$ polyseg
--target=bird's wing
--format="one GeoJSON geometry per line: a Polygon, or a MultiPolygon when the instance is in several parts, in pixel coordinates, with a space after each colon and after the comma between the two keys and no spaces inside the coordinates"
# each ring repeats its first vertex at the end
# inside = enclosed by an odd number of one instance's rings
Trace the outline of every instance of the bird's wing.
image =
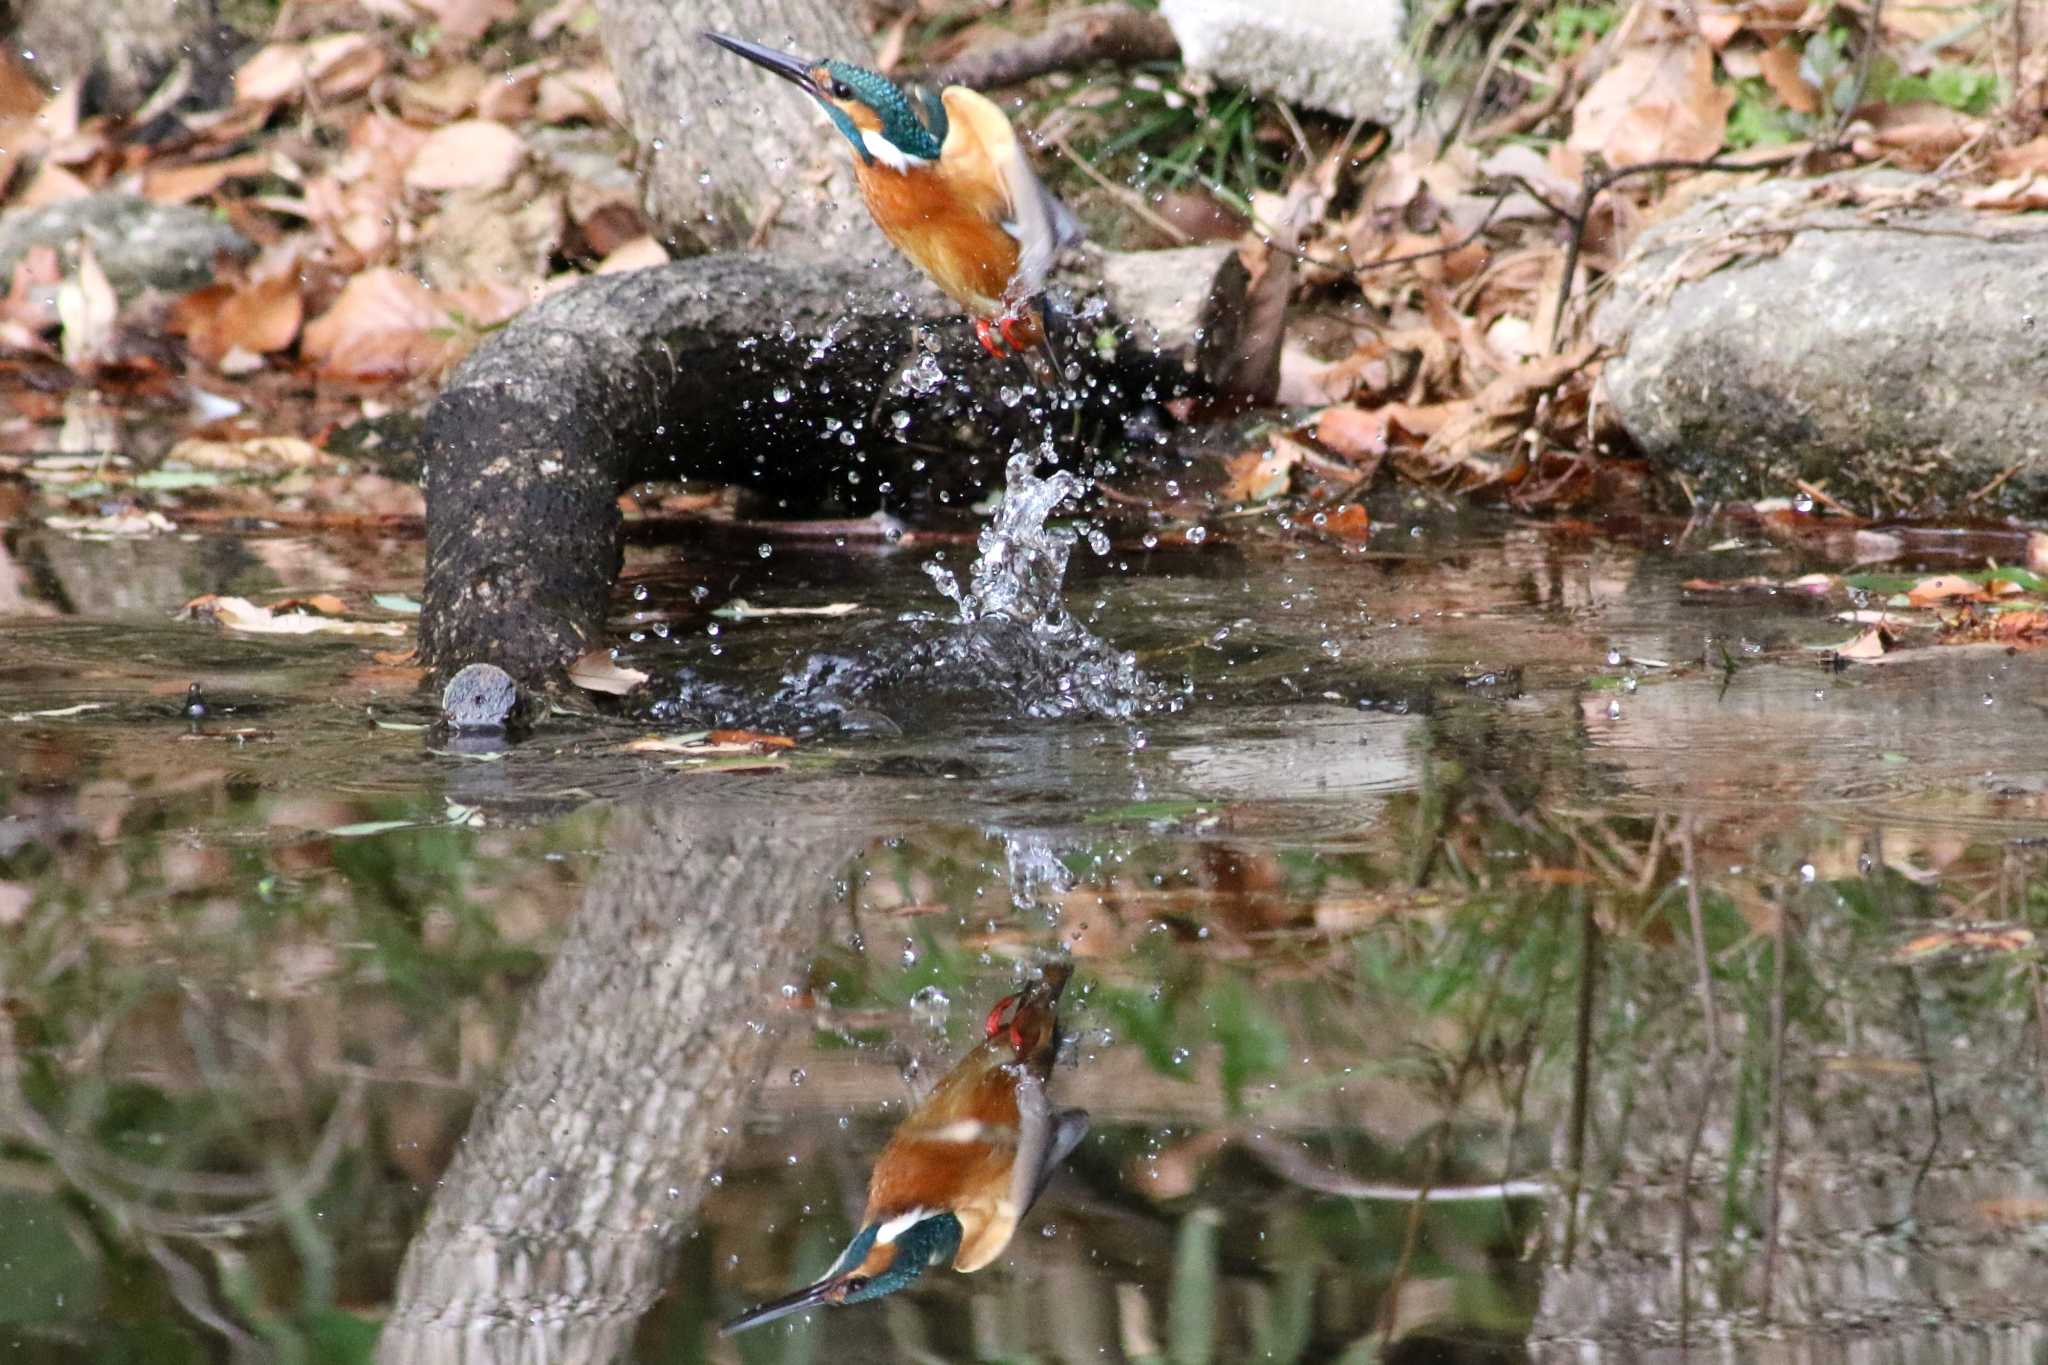
{"type": "Polygon", "coordinates": [[[979,199],[994,211],[995,220],[1020,244],[1019,261],[1008,292],[1014,301],[1040,293],[1057,253],[1081,238],[1081,225],[1071,211],[1042,185],[1005,114],[985,96],[960,85],[943,90],[941,99],[949,119],[939,166],[961,179],[970,199],[979,199]]]}
{"type": "Polygon", "coordinates": [[[978,1190],[955,1211],[964,1228],[963,1241],[954,1259],[954,1268],[964,1273],[980,1269],[1001,1254],[1036,1193],[1045,1155],[1053,1139],[1052,1113],[1043,1087],[1036,1077],[1018,1066],[1014,1093],[1016,1106],[1015,1143],[1006,1181],[978,1190]]]}
{"type": "Polygon", "coordinates": [[[1072,1153],[1089,1131],[1090,1121],[1087,1112],[1079,1109],[1058,1110],[1054,1115],[1051,1138],[1043,1158],[1034,1189],[1025,1207],[1025,1213],[1041,1197],[1058,1166],[1072,1153]]]}

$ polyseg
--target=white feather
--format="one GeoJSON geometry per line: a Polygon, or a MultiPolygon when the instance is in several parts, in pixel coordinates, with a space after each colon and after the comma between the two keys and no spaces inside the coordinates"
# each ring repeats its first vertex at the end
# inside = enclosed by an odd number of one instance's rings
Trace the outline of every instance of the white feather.
{"type": "Polygon", "coordinates": [[[916,1208],[888,1220],[878,1227],[875,1241],[879,1244],[890,1244],[911,1227],[929,1216],[929,1211],[921,1208],[916,1208]]]}
{"type": "Polygon", "coordinates": [[[879,130],[869,129],[863,131],[863,143],[871,155],[895,171],[904,172],[915,166],[922,166],[930,164],[926,159],[910,155],[894,144],[879,130]]]}

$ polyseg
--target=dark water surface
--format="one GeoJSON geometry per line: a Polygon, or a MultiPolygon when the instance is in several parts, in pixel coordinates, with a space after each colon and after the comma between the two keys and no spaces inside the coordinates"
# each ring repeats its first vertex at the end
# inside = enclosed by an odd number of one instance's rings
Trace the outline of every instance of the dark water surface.
{"type": "MultiPolygon", "coordinates": [[[[789,749],[734,764],[626,747],[775,693],[809,655],[855,658],[903,612],[947,613],[923,566],[966,570],[972,543],[879,544],[730,529],[631,549],[617,613],[627,661],[661,675],[659,721],[563,712],[510,748],[450,745],[405,679],[372,656],[406,641],[233,635],[171,615],[197,593],[417,592],[418,544],[178,537],[102,545],[16,525],[0,572],[0,1356],[29,1361],[368,1360],[411,1238],[460,1184],[449,1172],[479,1102],[543,1112],[525,1175],[549,1217],[465,1234],[532,1271],[572,1243],[588,1264],[533,1310],[521,1352],[384,1349],[388,1359],[591,1359],[586,1318],[639,1361],[1673,1360],[2036,1361],[2048,1354],[2048,1179],[2039,929],[2048,912],[2048,666],[2039,655],[1952,651],[1837,671],[1815,650],[1853,635],[1830,606],[1792,595],[1700,596],[1681,583],[1815,568],[1783,550],[1667,552],[1500,521],[1409,526],[1394,515],[1366,554],[1269,532],[1075,554],[1067,603],[1172,700],[1130,719],[1025,719],[962,703],[880,695],[789,749]],[[1090,1110],[1094,1130],[994,1266],[724,1342],[714,1324],[821,1272],[854,1229],[869,1165],[923,1074],[957,1056],[1026,965],[1064,948],[1077,964],[1057,1099],[1090,1110]],[[594,922],[644,878],[649,838],[771,831],[823,859],[814,826],[852,852],[807,883],[765,843],[793,889],[755,941],[737,919],[722,952],[786,971],[743,1008],[744,1100],[716,1157],[612,1144],[604,1114],[544,1113],[583,1079],[544,1060],[577,1037],[631,1039],[635,990],[558,1002],[594,922]],[[736,597],[763,608],[858,603],[841,618],[711,616],[736,597]],[[1511,1179],[1515,1196],[1418,1197],[1511,1179]]],[[[717,1031],[643,1059],[592,1046],[652,1097],[717,1031]]],[[[638,944],[721,913],[687,888],[642,904],[638,944]]]]}

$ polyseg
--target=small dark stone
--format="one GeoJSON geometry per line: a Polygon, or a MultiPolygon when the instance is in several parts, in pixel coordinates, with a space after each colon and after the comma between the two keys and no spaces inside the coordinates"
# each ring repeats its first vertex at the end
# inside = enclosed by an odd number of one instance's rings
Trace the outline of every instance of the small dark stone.
{"type": "Polygon", "coordinates": [[[465,666],[450,679],[442,693],[442,712],[447,723],[458,731],[503,730],[512,719],[520,701],[519,687],[508,673],[495,665],[478,663],[465,666]]]}

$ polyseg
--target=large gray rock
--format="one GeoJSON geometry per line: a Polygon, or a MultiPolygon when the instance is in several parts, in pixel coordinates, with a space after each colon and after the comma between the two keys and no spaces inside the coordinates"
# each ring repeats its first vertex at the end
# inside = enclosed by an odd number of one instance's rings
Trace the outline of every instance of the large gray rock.
{"type": "Polygon", "coordinates": [[[201,287],[212,279],[218,255],[245,256],[255,249],[241,234],[203,210],[189,206],[158,204],[136,195],[104,193],[32,209],[13,209],[0,214],[0,279],[7,276],[27,249],[38,244],[67,248],[82,237],[90,241],[99,264],[118,293],[130,294],[148,286],[173,292],[201,287]]]}
{"type": "Polygon", "coordinates": [[[1974,510],[2048,511],[2048,215],[2014,215],[1914,204],[1920,181],[1894,172],[1763,184],[1708,198],[1643,234],[1615,276],[1594,335],[1617,352],[1605,365],[1604,386],[1618,418],[1647,455],[1687,474],[1704,497],[1779,495],[1804,478],[1859,508],[1949,510],[2005,476],[1974,510]]]}
{"type": "Polygon", "coordinates": [[[1402,0],[1162,0],[1160,11],[1172,28],[1189,71],[1346,118],[1393,122],[1413,104],[1419,83],[1402,38],[1405,12],[1402,0]]]}

